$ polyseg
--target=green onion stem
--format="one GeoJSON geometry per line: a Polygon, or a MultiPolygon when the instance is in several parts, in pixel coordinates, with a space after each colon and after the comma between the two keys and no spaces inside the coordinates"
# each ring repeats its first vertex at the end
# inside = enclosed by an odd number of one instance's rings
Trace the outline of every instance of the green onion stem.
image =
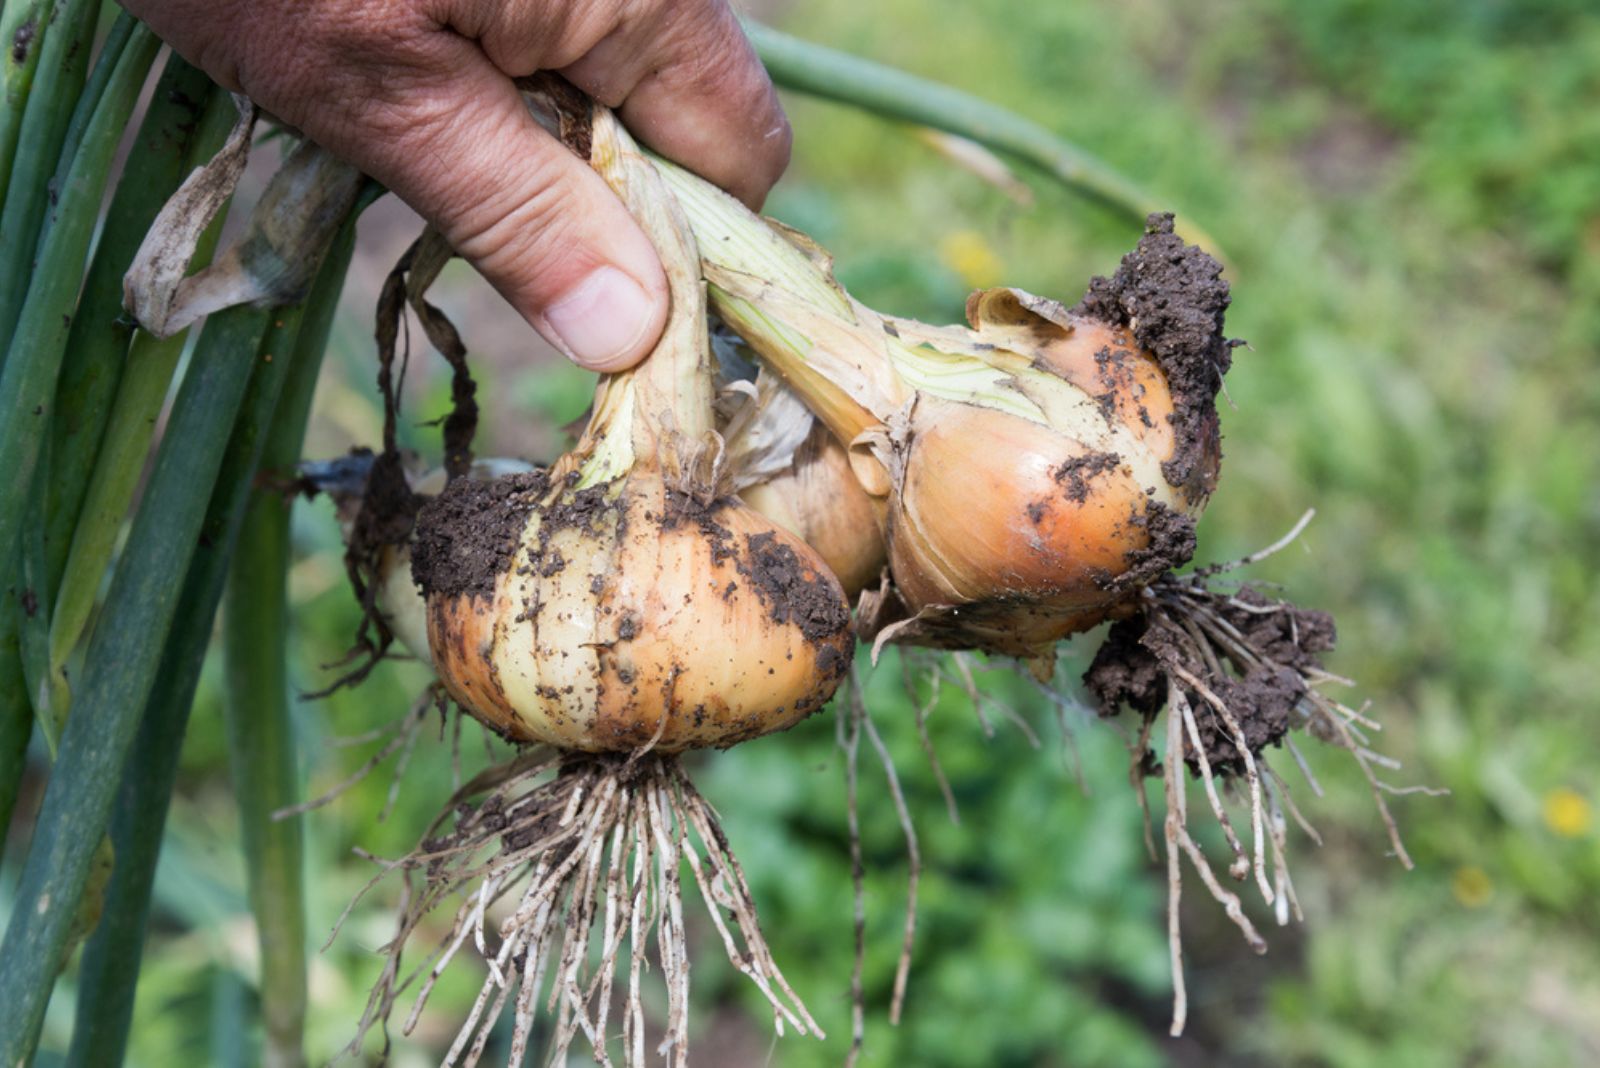
{"type": "MultiPolygon", "coordinates": [[[[775,83],[781,87],[852,106],[872,113],[945,131],[1011,156],[1044,172],[1068,189],[1088,197],[1139,224],[1152,212],[1168,210],[1161,202],[1105,162],[1034,121],[963,91],[794,37],[748,19],[742,25],[775,83]]],[[[1182,225],[1186,239],[1216,254],[1216,242],[1197,227],[1182,225]]]]}
{"type": "MultiPolygon", "coordinates": [[[[86,630],[119,533],[140,479],[155,425],[188,336],[187,331],[162,340],[139,331],[135,334],[99,446],[97,458],[79,507],[51,621],[50,656],[52,671],[58,674],[86,630]]],[[[227,95],[219,92],[212,95],[200,119],[193,158],[220,143],[232,125],[237,111],[227,95]]],[[[196,269],[210,262],[226,212],[221,213],[200,239],[192,264],[196,269]]]]}
{"type": "MultiPolygon", "coordinates": [[[[7,476],[0,480],[0,561],[15,560],[20,527],[27,510],[23,505],[46,436],[56,385],[102,195],[113,156],[160,43],[151,32],[140,25],[124,51],[74,161],[67,183],[59,192],[59,219],[44,247],[6,362],[0,372],[0,469],[7,476]]],[[[6,259],[16,250],[6,246],[6,259]]]]}
{"type": "Polygon", "coordinates": [[[251,905],[255,917],[261,963],[260,1003],[265,1035],[263,1063],[267,1068],[295,1068],[304,1064],[303,1037],[306,1003],[306,920],[302,817],[274,820],[271,813],[299,802],[299,775],[290,710],[287,579],[291,556],[290,523],[292,499],[286,492],[300,456],[312,398],[354,238],[353,216],[330,253],[305,306],[304,319],[289,367],[288,378],[266,439],[228,581],[223,633],[230,768],[240,814],[251,905]]]}
{"type": "MultiPolygon", "coordinates": [[[[72,162],[115,70],[122,53],[130,41],[138,21],[126,11],[119,11],[109,31],[73,109],[59,152],[48,190],[55,190],[64,186],[70,172],[72,162]]],[[[36,245],[42,245],[58,213],[53,203],[42,217],[36,245]]]]}
{"type": "Polygon", "coordinates": [[[160,671],[161,653],[174,621],[183,579],[193,555],[227,443],[272,313],[242,306],[217,314],[205,324],[191,373],[186,375],[173,409],[142,504],[137,512],[87,653],[82,679],[43,801],[0,952],[0,1065],[20,1065],[30,1058],[55,977],[60,972],[95,851],[108,827],[118,784],[141,717],[160,671]]]}
{"type": "MultiPolygon", "coordinates": [[[[80,966],[76,1022],[66,1064],[80,1068],[122,1064],[130,1023],[156,864],[183,738],[216,613],[229,575],[228,562],[235,552],[254,471],[266,463],[267,450],[305,426],[310,394],[354,244],[354,219],[367,202],[359,202],[334,243],[305,303],[290,360],[258,361],[248,397],[234,429],[184,585],[173,630],[164,647],[158,681],[149,698],[120,787],[111,828],[117,856],[102,922],[88,943],[80,966]],[[275,408],[265,403],[271,389],[278,389],[275,408]]],[[[284,351],[269,335],[262,352],[284,351]]],[[[263,1003],[267,1001],[264,952],[263,1003]]],[[[293,862],[299,872],[298,847],[293,862]]]]}
{"type": "Polygon", "coordinates": [[[23,610],[20,604],[21,594],[16,583],[0,589],[0,860],[3,860],[10,820],[20,788],[34,718],[31,703],[28,698],[19,645],[23,610]]]}
{"type": "MultiPolygon", "coordinates": [[[[0,210],[0,343],[11,341],[35,267],[36,243],[50,199],[50,186],[84,81],[100,6],[99,0],[55,0],[24,113],[3,210],[0,210]]],[[[126,118],[115,131],[120,134],[126,118]]]]}
{"type": "MultiPolygon", "coordinates": [[[[203,119],[213,86],[204,74],[173,53],[156,86],[151,103],[109,207],[71,329],[57,389],[56,409],[51,424],[51,479],[46,538],[52,599],[59,588],[73,534],[135,329],[122,312],[122,278],[157,213],[187,172],[214,153],[227,129],[203,119]]],[[[226,100],[218,112],[232,112],[226,100]]]]}
{"type": "Polygon", "coordinates": [[[0,208],[3,208],[27,103],[42,49],[47,10],[51,7],[50,0],[9,0],[0,9],[0,208]]]}

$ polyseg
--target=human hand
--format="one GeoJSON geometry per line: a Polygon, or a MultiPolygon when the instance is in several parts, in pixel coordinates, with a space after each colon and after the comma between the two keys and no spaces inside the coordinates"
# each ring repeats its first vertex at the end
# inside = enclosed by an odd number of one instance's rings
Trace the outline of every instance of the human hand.
{"type": "Polygon", "coordinates": [[[664,324],[668,301],[665,277],[652,245],[603,181],[529,116],[511,79],[545,69],[559,72],[619,115],[639,139],[757,207],[788,162],[791,132],[768,78],[723,0],[125,0],[124,5],[221,85],[247,94],[265,109],[388,186],[434,225],[542,335],[582,366],[605,372],[630,367],[651,350],[664,324]]]}

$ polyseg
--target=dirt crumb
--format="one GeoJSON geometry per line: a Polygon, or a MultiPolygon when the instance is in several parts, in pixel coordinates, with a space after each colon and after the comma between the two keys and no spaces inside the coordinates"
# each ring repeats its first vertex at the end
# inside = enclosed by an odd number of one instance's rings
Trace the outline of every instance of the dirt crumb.
{"type": "Polygon", "coordinates": [[[832,679],[841,677],[849,667],[850,656],[835,645],[829,644],[823,646],[819,651],[817,659],[817,671],[826,678],[832,679]]]}
{"type": "Polygon", "coordinates": [[[1158,501],[1149,501],[1142,512],[1135,514],[1129,521],[1146,532],[1148,541],[1144,548],[1132,550],[1127,554],[1125,571],[1109,580],[1108,587],[1112,589],[1132,591],[1191,561],[1197,545],[1195,522],[1193,518],[1158,501]]]}
{"type": "Polygon", "coordinates": [[[1215,401],[1237,343],[1223,336],[1224,314],[1230,302],[1228,283],[1221,278],[1221,264],[1201,249],[1186,245],[1174,232],[1172,213],[1158,213],[1148,216],[1145,233],[1111,278],[1096,277],[1072,312],[1131,329],[1137,342],[1153,354],[1166,376],[1175,403],[1171,418],[1176,440],[1174,455],[1162,467],[1168,482],[1186,492],[1192,502],[1206,497],[1214,486],[1219,433],[1215,401]]]}
{"type": "Polygon", "coordinates": [[[1098,475],[1114,471],[1121,464],[1121,457],[1114,453],[1089,453],[1064,462],[1053,473],[1054,480],[1063,487],[1068,498],[1077,503],[1085,503],[1090,491],[1089,480],[1098,475]]]}
{"type": "Polygon", "coordinates": [[[463,477],[451,481],[439,495],[425,503],[418,512],[412,554],[413,575],[425,594],[492,596],[497,578],[510,567],[530,513],[548,489],[549,481],[544,471],[506,476],[486,482],[463,477]]]}
{"type": "Polygon", "coordinates": [[[13,37],[11,53],[14,64],[19,67],[23,66],[28,60],[30,47],[35,39],[37,27],[36,19],[29,19],[18,27],[13,37]]]}

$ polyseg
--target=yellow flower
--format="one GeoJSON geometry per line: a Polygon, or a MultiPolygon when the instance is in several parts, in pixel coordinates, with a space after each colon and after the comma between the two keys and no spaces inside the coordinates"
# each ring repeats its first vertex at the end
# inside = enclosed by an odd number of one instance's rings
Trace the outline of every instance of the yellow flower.
{"type": "Polygon", "coordinates": [[[1451,885],[1452,891],[1458,902],[1466,908],[1479,908],[1486,904],[1493,895],[1494,888],[1489,876],[1482,868],[1475,865],[1466,865],[1458,868],[1452,876],[1451,885]]]}
{"type": "Polygon", "coordinates": [[[999,256],[987,240],[975,230],[965,229],[949,233],[939,243],[939,255],[944,265],[956,273],[966,285],[975,288],[988,288],[998,284],[1004,273],[1004,266],[999,256]]]}
{"type": "Polygon", "coordinates": [[[1588,800],[1576,791],[1566,787],[1562,787],[1549,791],[1543,799],[1543,816],[1546,826],[1557,835],[1570,838],[1581,837],[1590,831],[1593,820],[1592,806],[1588,800]]]}

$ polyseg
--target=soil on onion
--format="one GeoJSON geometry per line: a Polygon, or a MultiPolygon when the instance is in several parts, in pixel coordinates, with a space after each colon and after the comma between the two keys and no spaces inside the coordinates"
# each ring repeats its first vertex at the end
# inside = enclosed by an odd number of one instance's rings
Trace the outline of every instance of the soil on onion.
{"type": "MultiPolygon", "coordinates": [[[[717,519],[726,509],[740,505],[729,497],[704,502],[692,495],[669,490],[663,525],[667,527],[693,522],[712,545],[712,561],[729,560],[770,611],[773,622],[797,626],[807,641],[820,644],[839,635],[850,625],[849,609],[836,584],[813,568],[807,567],[793,548],[769,532],[745,535],[743,551],[738,548],[734,534],[717,519]]],[[[848,667],[849,657],[831,649],[819,664],[830,678],[837,678],[848,667]]],[[[722,592],[725,599],[737,592],[737,585],[732,583],[722,592]]]]}
{"type": "Polygon", "coordinates": [[[1237,343],[1223,337],[1223,318],[1230,301],[1228,283],[1221,278],[1221,264],[1203,250],[1186,244],[1174,233],[1172,213],[1156,213],[1147,217],[1146,232],[1110,278],[1096,277],[1072,312],[1131,329],[1137,342],[1155,356],[1167,379],[1174,403],[1172,421],[1176,442],[1173,456],[1162,467],[1170,484],[1185,487],[1194,501],[1209,493],[1204,458],[1215,449],[1218,432],[1215,400],[1237,343]]]}
{"type": "Polygon", "coordinates": [[[530,514],[549,488],[548,474],[538,471],[506,476],[489,481],[460,478],[450,481],[441,493],[426,502],[418,512],[412,552],[412,573],[425,595],[491,597],[499,576],[509,569],[530,514]]]}
{"type": "Polygon", "coordinates": [[[1089,480],[1099,475],[1116,470],[1122,461],[1117,453],[1088,453],[1064,462],[1053,473],[1054,480],[1062,486],[1067,497],[1076,503],[1081,504],[1086,502],[1091,491],[1089,480]]]}
{"type": "Polygon", "coordinates": [[[746,536],[746,554],[736,563],[768,607],[775,622],[796,625],[808,641],[819,642],[838,636],[849,624],[849,610],[837,587],[816,570],[804,565],[792,547],[781,541],[770,531],[746,536]]]}
{"type": "Polygon", "coordinates": [[[1195,519],[1159,501],[1152,500],[1128,518],[1128,522],[1146,533],[1147,541],[1145,547],[1130,551],[1125,558],[1125,570],[1110,581],[1107,589],[1129,591],[1141,588],[1163,575],[1188,563],[1192,558],[1197,546],[1195,519]]]}

